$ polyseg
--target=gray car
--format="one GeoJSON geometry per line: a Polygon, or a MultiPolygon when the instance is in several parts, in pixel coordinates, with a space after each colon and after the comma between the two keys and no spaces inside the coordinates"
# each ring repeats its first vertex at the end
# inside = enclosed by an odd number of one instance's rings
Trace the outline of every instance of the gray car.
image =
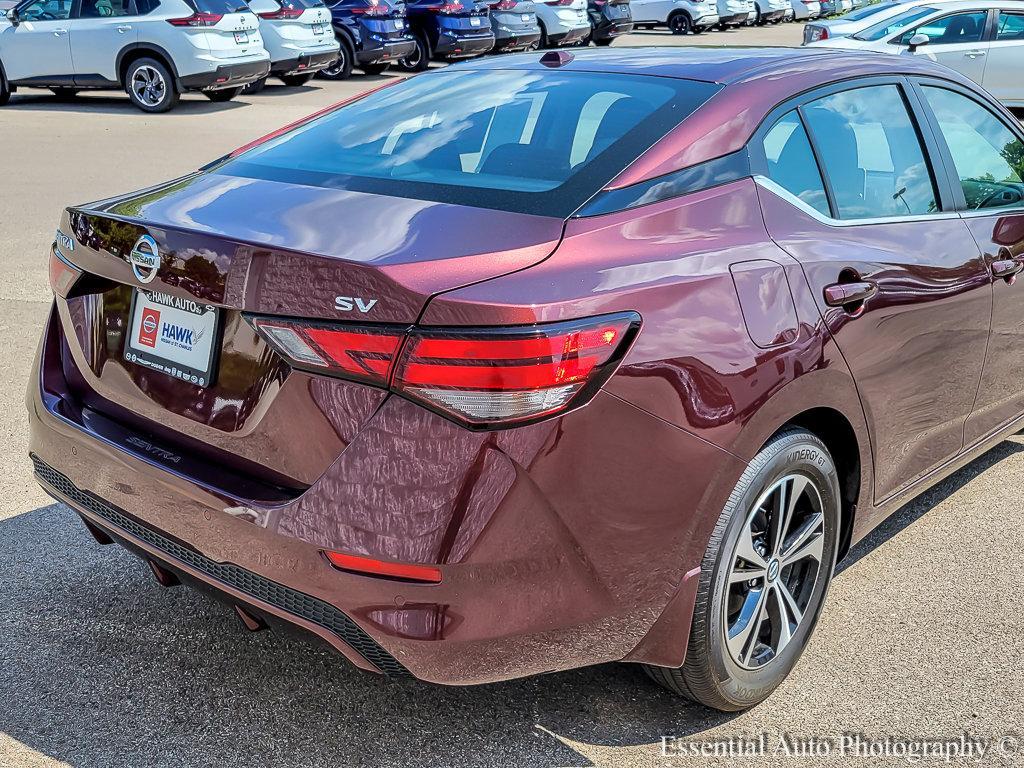
{"type": "MultiPolygon", "coordinates": [[[[860,8],[833,19],[821,19],[804,27],[803,42],[805,44],[819,40],[848,36],[890,16],[894,16],[914,4],[914,0],[907,2],[903,0],[884,0],[881,2],[860,8]]],[[[828,15],[825,10],[827,3],[822,1],[822,17],[828,15]]]]}
{"type": "Polygon", "coordinates": [[[503,52],[533,50],[539,47],[541,33],[533,0],[499,0],[490,5],[490,19],[495,38],[494,52],[503,52]]]}

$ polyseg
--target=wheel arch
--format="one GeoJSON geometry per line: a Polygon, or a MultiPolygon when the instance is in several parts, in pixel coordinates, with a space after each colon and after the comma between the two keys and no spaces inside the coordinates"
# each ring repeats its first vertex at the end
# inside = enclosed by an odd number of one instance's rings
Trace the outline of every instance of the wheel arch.
{"type": "Polygon", "coordinates": [[[167,67],[173,78],[178,92],[184,90],[181,86],[179,74],[174,63],[173,58],[167,50],[157,44],[145,42],[137,42],[126,46],[118,53],[116,61],[116,69],[119,83],[124,87],[128,68],[132,63],[140,58],[154,58],[167,67]]]}
{"type": "Polygon", "coordinates": [[[355,43],[354,36],[350,29],[345,24],[334,25],[335,36],[339,44],[347,46],[347,51],[354,64],[355,52],[356,48],[355,43]]]}

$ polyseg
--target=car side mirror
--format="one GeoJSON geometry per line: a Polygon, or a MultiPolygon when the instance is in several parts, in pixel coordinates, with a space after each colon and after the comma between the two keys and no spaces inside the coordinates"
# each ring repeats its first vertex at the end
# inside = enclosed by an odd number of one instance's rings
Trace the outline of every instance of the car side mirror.
{"type": "Polygon", "coordinates": [[[12,8],[7,11],[6,16],[7,20],[11,23],[12,26],[17,26],[20,22],[16,8],[12,8]]]}
{"type": "Polygon", "coordinates": [[[918,47],[928,44],[930,41],[929,35],[922,33],[917,33],[912,36],[908,42],[908,50],[910,53],[914,53],[918,47]]]}

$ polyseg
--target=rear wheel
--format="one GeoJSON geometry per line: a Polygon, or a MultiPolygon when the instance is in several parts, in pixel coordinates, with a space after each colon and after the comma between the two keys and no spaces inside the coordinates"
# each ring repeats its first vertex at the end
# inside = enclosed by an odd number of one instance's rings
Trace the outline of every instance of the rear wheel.
{"type": "Polygon", "coordinates": [[[58,100],[70,100],[76,97],[79,93],[79,89],[67,87],[54,87],[50,89],[58,100]]]}
{"type": "Polygon", "coordinates": [[[242,90],[241,86],[237,87],[227,88],[204,92],[204,95],[211,101],[217,103],[222,103],[230,101],[240,94],[242,90]]]}
{"type": "Polygon", "coordinates": [[[2,71],[0,71],[0,106],[4,106],[9,102],[12,91],[2,71]]]}
{"type": "Polygon", "coordinates": [[[152,58],[140,58],[129,65],[125,79],[125,88],[132,102],[141,110],[151,113],[160,113],[168,111],[176,105],[180,97],[170,72],[164,64],[152,58]]]}
{"type": "Polygon", "coordinates": [[[281,81],[286,85],[292,87],[299,87],[308,83],[313,77],[315,73],[305,73],[301,74],[285,75],[280,77],[281,81]]]}
{"type": "Polygon", "coordinates": [[[687,34],[693,30],[693,24],[688,14],[682,12],[678,12],[669,18],[668,23],[668,27],[673,34],[679,35],[683,35],[687,34]]]}
{"type": "Polygon", "coordinates": [[[346,80],[351,76],[352,70],[352,55],[345,40],[339,38],[340,46],[338,59],[326,68],[320,71],[320,76],[329,80],[346,80]]]}
{"type": "Polygon", "coordinates": [[[415,51],[405,58],[399,61],[399,68],[407,72],[421,72],[427,69],[429,64],[430,56],[429,48],[425,39],[422,35],[416,35],[416,47],[415,51]]]}
{"type": "Polygon", "coordinates": [[[840,520],[839,474],[826,447],[817,436],[795,427],[777,434],[749,463],[719,517],[704,557],[685,662],[681,668],[645,667],[650,676],[666,688],[707,706],[726,712],[750,708],[767,698],[794,668],[815,626],[833,573],[840,520]]]}
{"type": "Polygon", "coordinates": [[[380,75],[388,69],[390,65],[388,62],[384,64],[370,64],[360,65],[360,69],[367,75],[380,75]]]}
{"type": "Polygon", "coordinates": [[[261,92],[265,87],[267,83],[267,78],[263,77],[244,86],[242,89],[242,94],[255,94],[261,92]]]}

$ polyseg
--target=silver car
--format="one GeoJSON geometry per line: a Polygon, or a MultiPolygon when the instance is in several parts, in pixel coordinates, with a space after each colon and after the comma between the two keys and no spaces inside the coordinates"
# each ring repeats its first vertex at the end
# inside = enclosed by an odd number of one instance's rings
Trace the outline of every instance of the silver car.
{"type": "Polygon", "coordinates": [[[845,13],[853,10],[853,4],[852,0],[822,0],[821,5],[821,15],[826,17],[845,13]]]}
{"type": "MultiPolygon", "coordinates": [[[[813,24],[806,25],[803,34],[804,44],[823,39],[848,36],[864,29],[882,20],[899,14],[909,6],[927,4],[927,0],[885,0],[847,13],[837,18],[820,19],[813,24]]],[[[822,17],[826,15],[823,10],[822,17]]],[[[826,3],[822,3],[823,9],[826,3]]]]}
{"type": "Polygon", "coordinates": [[[975,0],[909,6],[899,14],[892,16],[848,37],[820,40],[809,46],[872,51],[912,56],[924,56],[959,72],[982,86],[1007,106],[1024,106],[1024,82],[1019,74],[1024,66],[1024,2],[1009,0],[1002,2],[981,2],[975,0]]]}

